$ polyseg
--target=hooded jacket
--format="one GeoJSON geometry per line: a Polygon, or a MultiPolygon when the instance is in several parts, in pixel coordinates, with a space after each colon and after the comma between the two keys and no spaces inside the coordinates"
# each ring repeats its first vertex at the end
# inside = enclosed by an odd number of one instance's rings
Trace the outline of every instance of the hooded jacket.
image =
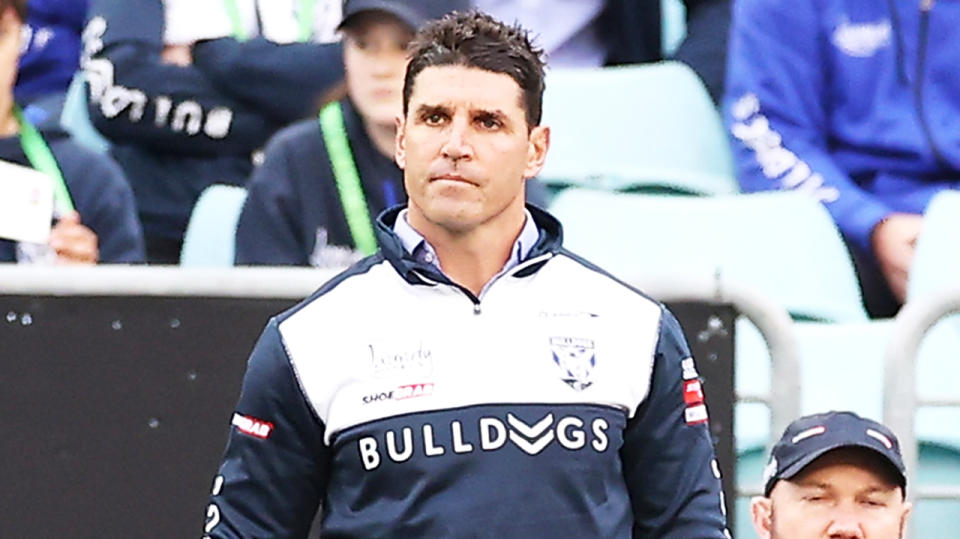
{"type": "Polygon", "coordinates": [[[954,37],[960,21],[960,2],[953,0],[906,2],[866,0],[805,0],[787,3],[776,0],[741,0],[735,4],[724,113],[730,130],[740,183],[744,191],[795,189],[807,192],[824,202],[848,242],[863,255],[872,257],[871,232],[891,212],[923,213],[931,197],[941,190],[960,187],[960,79],[957,75],[960,44],[954,37]]]}

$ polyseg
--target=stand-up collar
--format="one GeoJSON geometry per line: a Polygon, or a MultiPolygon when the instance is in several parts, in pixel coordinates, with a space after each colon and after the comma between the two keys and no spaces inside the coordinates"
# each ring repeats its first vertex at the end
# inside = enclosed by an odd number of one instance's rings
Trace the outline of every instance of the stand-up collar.
{"type": "MultiPolygon", "coordinates": [[[[377,235],[383,255],[404,278],[413,283],[420,284],[425,281],[416,275],[414,270],[434,281],[450,283],[449,279],[443,275],[435,261],[424,255],[432,251],[420,235],[405,223],[398,225],[397,221],[406,206],[395,206],[384,211],[377,218],[377,235]],[[399,235],[394,228],[401,228],[399,235]]],[[[528,260],[547,254],[554,254],[560,250],[562,245],[562,227],[554,217],[545,211],[528,204],[526,209],[529,220],[517,241],[521,251],[518,258],[512,261],[511,267],[528,260]],[[533,237],[537,238],[535,242],[530,241],[533,237]]],[[[519,277],[534,273],[542,263],[524,269],[519,277]]],[[[514,253],[516,257],[518,245],[514,245],[514,253]]]]}

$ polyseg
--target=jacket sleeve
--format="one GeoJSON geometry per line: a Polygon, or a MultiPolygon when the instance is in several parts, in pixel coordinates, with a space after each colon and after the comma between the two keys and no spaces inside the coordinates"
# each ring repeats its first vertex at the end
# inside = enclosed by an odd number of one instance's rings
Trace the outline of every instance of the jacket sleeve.
{"type": "Polygon", "coordinates": [[[205,156],[229,153],[247,153],[261,146],[278,126],[264,115],[222,92],[196,67],[164,64],[160,57],[163,46],[163,6],[159,0],[92,0],[90,13],[91,17],[84,32],[84,53],[81,63],[89,86],[91,121],[102,134],[116,143],[132,143],[158,150],[188,155],[205,156]]]}
{"type": "Polygon", "coordinates": [[[685,38],[672,57],[689,65],[701,78],[715,103],[719,103],[722,97],[731,17],[731,0],[684,0],[687,11],[686,26],[687,30],[685,38]]]}
{"type": "Polygon", "coordinates": [[[142,228],[137,214],[133,193],[120,167],[111,159],[105,155],[96,154],[83,149],[87,154],[87,158],[77,162],[75,167],[82,167],[83,173],[100,184],[92,202],[96,205],[91,211],[80,214],[81,222],[97,234],[99,254],[99,263],[104,264],[125,264],[145,262],[145,249],[142,228]]]}
{"type": "Polygon", "coordinates": [[[322,97],[344,78],[342,51],[340,43],[299,43],[277,44],[260,37],[241,42],[231,37],[200,42],[194,48],[194,63],[224,92],[265,113],[276,122],[286,124],[316,113],[322,97]]]}
{"type": "Polygon", "coordinates": [[[229,438],[224,458],[213,484],[211,500],[206,512],[205,538],[290,537],[306,537],[321,499],[327,476],[328,449],[323,442],[324,426],[314,414],[300,388],[282,343],[277,321],[273,318],[267,326],[255,347],[249,360],[239,401],[231,423],[229,438]]]}
{"type": "Polygon", "coordinates": [[[724,102],[725,120],[730,131],[738,178],[744,191],[780,190],[795,189],[815,197],[825,204],[844,236],[864,253],[871,253],[870,236],[875,225],[891,212],[888,207],[858,186],[832,158],[828,150],[829,118],[825,101],[832,90],[827,79],[824,38],[821,32],[815,2],[807,1],[786,3],[778,0],[742,0],[735,3],[731,35],[727,85],[724,102]]]}
{"type": "Polygon", "coordinates": [[[294,168],[290,165],[291,153],[286,150],[291,143],[282,130],[267,147],[263,164],[255,169],[248,184],[248,194],[238,221],[235,244],[235,265],[292,265],[305,266],[309,265],[308,241],[300,224],[301,200],[295,188],[297,184],[294,168]]]}
{"type": "Polygon", "coordinates": [[[664,307],[648,396],[628,423],[621,453],[624,474],[634,513],[634,537],[656,537],[661,539],[712,538],[727,537],[720,476],[708,427],[705,404],[694,399],[685,399],[685,393],[696,395],[700,389],[688,348],[678,323],[671,313],[664,307]]]}

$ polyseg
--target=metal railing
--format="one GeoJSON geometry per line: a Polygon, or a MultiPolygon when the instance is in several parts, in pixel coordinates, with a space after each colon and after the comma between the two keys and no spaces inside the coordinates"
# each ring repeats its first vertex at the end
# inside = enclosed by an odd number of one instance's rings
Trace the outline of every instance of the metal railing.
{"type": "MultiPolygon", "coordinates": [[[[339,272],[339,268],[325,269],[280,267],[194,268],[161,266],[32,267],[0,265],[0,294],[89,295],[115,296],[126,295],[224,297],[265,297],[297,299],[306,297],[339,272]]],[[[771,409],[770,436],[780,433],[800,413],[800,380],[798,351],[791,318],[783,307],[746,285],[717,275],[691,275],[634,278],[631,283],[658,300],[666,302],[680,301],[701,302],[713,305],[730,305],[756,325],[767,344],[772,364],[770,390],[765,394],[736,394],[735,402],[762,403],[771,409]]],[[[754,495],[759,487],[737,488],[740,495],[754,495]]]]}
{"type": "Polygon", "coordinates": [[[950,314],[960,313],[960,286],[945,290],[938,294],[911,300],[906,303],[895,319],[885,356],[884,402],[884,421],[898,436],[902,442],[901,450],[908,477],[908,484],[916,485],[908,490],[914,499],[960,499],[960,486],[917,485],[916,481],[919,458],[919,449],[915,429],[915,415],[920,407],[960,407],[960,397],[952,399],[926,399],[918,395],[916,384],[916,363],[920,345],[927,332],[941,319],[950,314]]]}

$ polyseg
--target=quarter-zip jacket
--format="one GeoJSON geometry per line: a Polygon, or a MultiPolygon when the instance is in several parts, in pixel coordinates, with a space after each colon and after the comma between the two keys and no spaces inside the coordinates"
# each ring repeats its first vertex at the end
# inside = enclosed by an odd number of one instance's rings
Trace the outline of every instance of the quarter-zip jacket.
{"type": "Polygon", "coordinates": [[[561,248],[561,225],[544,211],[528,205],[539,230],[539,239],[522,262],[491,283],[481,298],[474,297],[429,264],[416,261],[391,229],[400,209],[386,211],[377,221],[381,250],[332,280],[300,305],[270,321],[251,356],[222,465],[214,483],[206,530],[210,537],[304,537],[319,505],[323,537],[725,537],[719,480],[699,380],[677,321],[664,307],[561,248]]]}
{"type": "Polygon", "coordinates": [[[957,75],[960,44],[954,37],[960,21],[960,2],[953,0],[892,1],[854,0],[805,0],[787,3],[776,0],[742,0],[735,4],[724,113],[732,136],[740,183],[745,191],[795,189],[808,192],[825,203],[847,240],[864,255],[871,256],[870,235],[876,224],[893,212],[923,213],[931,197],[940,190],[960,187],[960,79],[957,75]]]}

